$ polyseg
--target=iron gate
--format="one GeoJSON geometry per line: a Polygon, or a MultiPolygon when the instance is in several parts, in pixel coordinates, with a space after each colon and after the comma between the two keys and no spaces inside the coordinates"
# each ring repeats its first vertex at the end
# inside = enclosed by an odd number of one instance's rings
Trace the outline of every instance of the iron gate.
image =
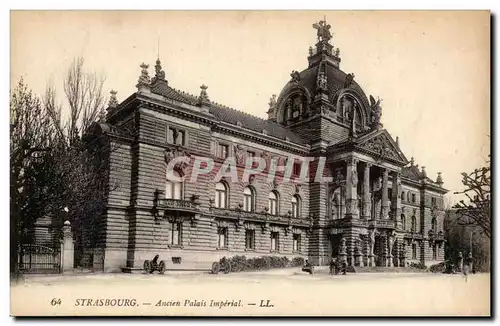
{"type": "Polygon", "coordinates": [[[21,245],[19,252],[19,269],[21,273],[48,274],[61,273],[61,254],[60,250],[41,245],[31,244],[27,245],[21,245]]]}

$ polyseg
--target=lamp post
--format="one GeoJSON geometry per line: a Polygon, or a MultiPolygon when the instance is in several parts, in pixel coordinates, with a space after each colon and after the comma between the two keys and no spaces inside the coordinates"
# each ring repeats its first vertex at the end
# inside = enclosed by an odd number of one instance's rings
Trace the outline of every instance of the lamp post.
{"type": "Polygon", "coordinates": [[[470,252],[472,255],[472,244],[473,234],[477,233],[473,231],[470,231],[470,252]]]}

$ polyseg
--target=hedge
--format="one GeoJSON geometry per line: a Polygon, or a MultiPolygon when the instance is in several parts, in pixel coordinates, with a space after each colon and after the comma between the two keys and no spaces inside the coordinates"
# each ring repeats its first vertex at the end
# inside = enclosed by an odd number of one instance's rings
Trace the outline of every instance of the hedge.
{"type": "Polygon", "coordinates": [[[218,262],[220,263],[223,259],[227,259],[229,261],[231,268],[231,272],[252,271],[260,270],[264,270],[276,268],[299,267],[303,266],[305,261],[303,257],[294,257],[291,261],[288,257],[282,256],[266,256],[251,258],[248,259],[244,256],[235,255],[229,258],[224,257],[218,262]]]}

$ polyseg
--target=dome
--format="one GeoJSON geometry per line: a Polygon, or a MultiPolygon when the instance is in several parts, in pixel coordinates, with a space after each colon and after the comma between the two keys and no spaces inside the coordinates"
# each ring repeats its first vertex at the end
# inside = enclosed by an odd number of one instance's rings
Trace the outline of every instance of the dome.
{"type": "Polygon", "coordinates": [[[269,119],[286,126],[295,124],[306,119],[311,116],[319,114],[330,118],[342,124],[349,125],[354,114],[354,124],[358,130],[366,130],[379,123],[380,115],[379,103],[370,96],[370,102],[358,83],[354,80],[355,76],[351,73],[347,74],[339,68],[340,64],[339,49],[335,49],[330,42],[331,36],[329,32],[329,25],[320,23],[312,26],[318,30],[318,42],[315,49],[309,48],[308,67],[300,72],[292,71],[290,81],[284,86],[277,99],[270,101],[269,119]]]}
{"type": "MultiPolygon", "coordinates": [[[[333,105],[341,90],[346,90],[348,89],[357,95],[364,106],[368,108],[370,105],[367,97],[358,83],[353,80],[350,86],[344,87],[348,74],[330,64],[326,64],[326,75],[328,91],[328,96],[333,105]]],[[[287,83],[280,94],[278,101],[281,97],[286,96],[287,91],[297,88],[304,87],[312,97],[316,94],[316,82],[320,66],[318,65],[314,65],[304,70],[299,73],[300,78],[297,82],[292,79],[287,83]]]]}

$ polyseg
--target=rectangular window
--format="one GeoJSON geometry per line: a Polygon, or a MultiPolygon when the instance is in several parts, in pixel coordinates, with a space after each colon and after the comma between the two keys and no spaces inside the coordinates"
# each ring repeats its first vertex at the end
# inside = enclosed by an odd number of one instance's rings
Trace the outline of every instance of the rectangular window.
{"type": "Polygon", "coordinates": [[[246,240],[245,248],[248,250],[255,250],[255,230],[246,230],[245,236],[246,240]]]}
{"type": "Polygon", "coordinates": [[[412,195],[412,203],[416,203],[416,194],[412,194],[411,197],[412,195]]]}
{"type": "Polygon", "coordinates": [[[174,135],[175,129],[174,129],[170,127],[168,127],[167,130],[167,143],[169,144],[173,144],[174,142],[174,135]]]}
{"type": "Polygon", "coordinates": [[[433,245],[433,260],[437,260],[437,246],[435,245],[433,245]]]}
{"type": "Polygon", "coordinates": [[[218,145],[217,156],[220,158],[224,158],[224,159],[228,157],[229,153],[229,146],[224,144],[220,144],[218,145]]]}
{"type": "Polygon", "coordinates": [[[301,250],[301,235],[299,234],[294,234],[293,237],[293,252],[300,252],[301,250]]]}
{"type": "Polygon", "coordinates": [[[227,235],[228,231],[227,227],[219,227],[218,230],[218,248],[227,248],[227,235]]]}
{"type": "Polygon", "coordinates": [[[171,223],[171,245],[178,246],[182,245],[181,244],[181,234],[182,224],[177,222],[173,222],[175,223],[171,223]]]}
{"type": "Polygon", "coordinates": [[[412,259],[417,259],[417,246],[416,244],[412,244],[412,259]]]}
{"type": "Polygon", "coordinates": [[[178,145],[184,146],[185,144],[185,132],[181,130],[178,130],[176,139],[175,144],[178,145]]]}
{"type": "Polygon", "coordinates": [[[299,162],[294,162],[293,167],[293,175],[298,176],[300,175],[301,171],[301,163],[299,162]]]}
{"type": "Polygon", "coordinates": [[[271,251],[279,251],[279,233],[277,232],[271,232],[271,251]]]}
{"type": "Polygon", "coordinates": [[[431,206],[436,206],[437,204],[437,199],[435,197],[431,197],[431,206]]]}
{"type": "Polygon", "coordinates": [[[170,127],[168,127],[167,132],[167,143],[177,145],[184,146],[185,144],[185,131],[176,128],[170,127]]]}

